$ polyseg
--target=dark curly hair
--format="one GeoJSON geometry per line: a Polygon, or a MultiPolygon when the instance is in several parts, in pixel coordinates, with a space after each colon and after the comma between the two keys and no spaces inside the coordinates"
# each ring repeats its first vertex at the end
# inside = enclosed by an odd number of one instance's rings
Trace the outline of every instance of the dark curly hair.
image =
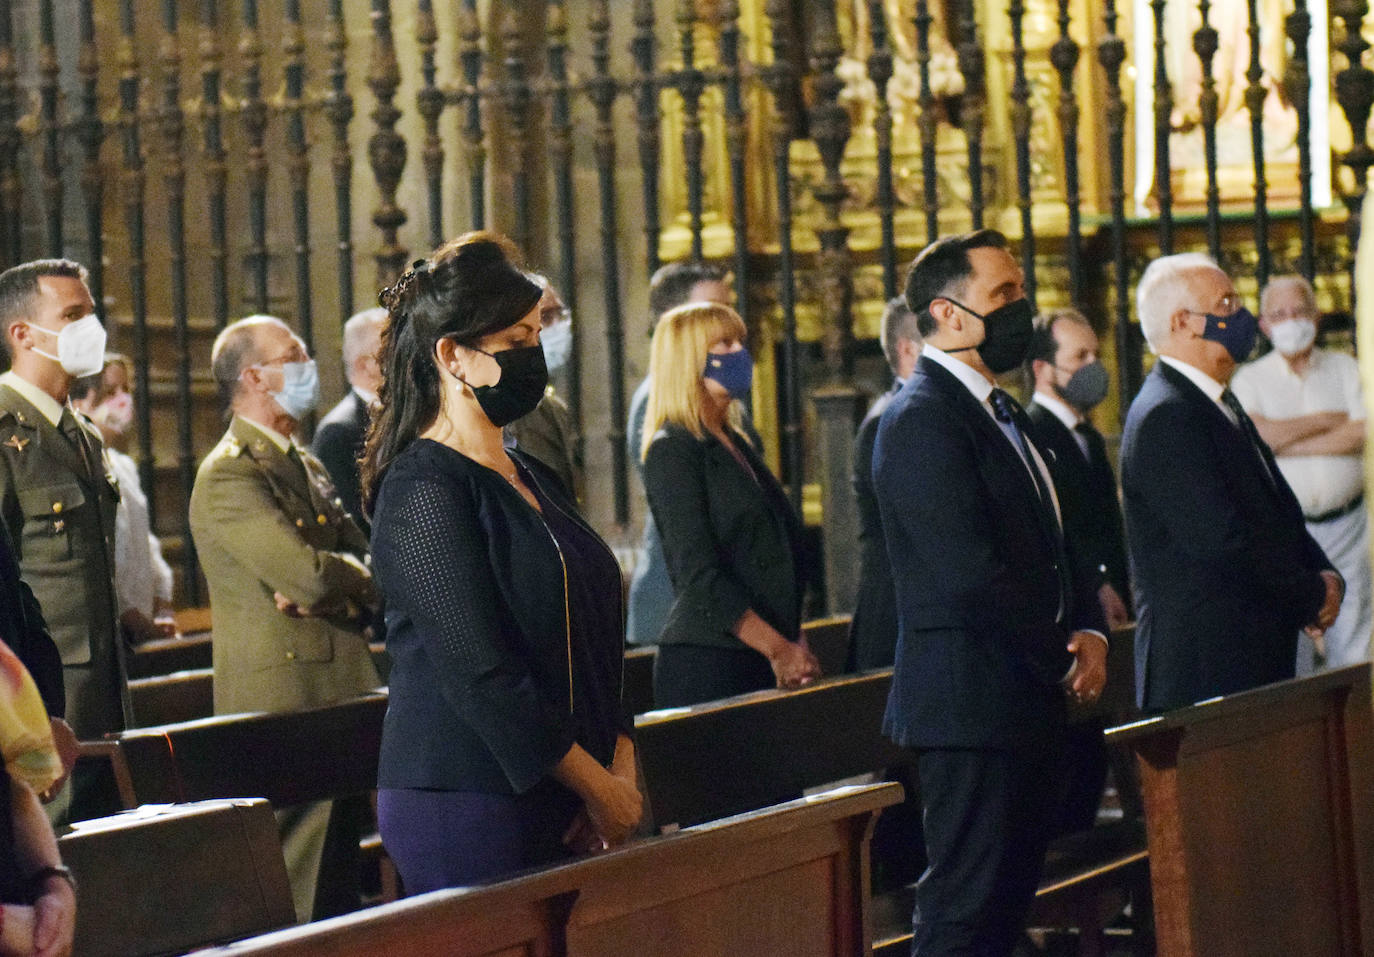
{"type": "Polygon", "coordinates": [[[439,414],[442,385],[434,358],[435,344],[444,337],[469,346],[487,335],[516,324],[536,306],[544,291],[526,277],[516,263],[515,247],[506,238],[490,232],[474,232],[459,237],[438,248],[429,259],[419,260],[398,281],[378,295],[389,316],[383,331],[379,360],[383,375],[378,410],[372,419],[360,464],[366,509],[370,511],[382,478],[392,462],[439,414]]]}

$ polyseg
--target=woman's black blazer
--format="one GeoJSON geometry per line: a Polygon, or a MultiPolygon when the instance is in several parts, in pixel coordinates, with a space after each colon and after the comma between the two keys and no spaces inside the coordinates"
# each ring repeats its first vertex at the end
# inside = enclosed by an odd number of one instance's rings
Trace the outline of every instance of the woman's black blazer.
{"type": "MultiPolygon", "coordinates": [[[[382,481],[373,516],[371,538],[373,573],[385,600],[388,650],[393,660],[380,757],[379,787],[522,793],[543,779],[576,741],[608,764],[618,728],[584,728],[582,702],[573,698],[572,645],[560,552],[539,514],[497,473],[440,444],[417,439],[396,458],[382,481]]],[[[554,474],[529,457],[512,452],[558,509],[575,516],[576,511],[554,474]]],[[[600,635],[592,652],[612,674],[621,673],[624,633],[600,635]]],[[[620,687],[604,689],[616,699],[591,712],[619,714],[620,687]]]]}
{"type": "Polygon", "coordinates": [[[800,525],[781,486],[746,440],[735,442],[758,479],[750,478],[727,449],[709,434],[700,440],[680,426],[669,424],[658,430],[647,451],[644,466],[644,482],[653,517],[661,536],[676,598],[659,642],[732,647],[742,647],[732,628],[746,610],[752,609],[786,638],[795,639],[799,635],[803,590],[800,525]]]}

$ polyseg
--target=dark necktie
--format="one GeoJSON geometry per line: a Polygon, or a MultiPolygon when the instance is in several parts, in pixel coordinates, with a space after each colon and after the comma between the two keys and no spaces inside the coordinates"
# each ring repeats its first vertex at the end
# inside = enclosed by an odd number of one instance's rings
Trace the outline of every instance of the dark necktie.
{"type": "Polygon", "coordinates": [[[1271,486],[1276,485],[1275,477],[1265,452],[1267,448],[1252,421],[1237,398],[1231,390],[1224,389],[1221,398],[1223,403],[1236,417],[1238,426],[1247,439],[1260,463],[1264,475],[1271,486]]]}
{"type": "Polygon", "coordinates": [[[71,409],[64,408],[58,424],[59,430],[71,444],[77,453],[83,465],[83,477],[89,479],[93,478],[95,474],[89,441],[71,409]]]}
{"type": "Polygon", "coordinates": [[[1060,587],[1060,615],[1066,614],[1069,605],[1070,593],[1066,570],[1067,564],[1062,528],[1054,508],[1054,499],[1032,451],[1028,434],[1032,426],[1023,409],[1010,395],[1000,388],[994,388],[989,397],[996,419],[1010,427],[1020,451],[1032,476],[1038,495],[1038,517],[1052,544],[1055,557],[1055,567],[1060,587]]]}
{"type": "Polygon", "coordinates": [[[1048,508],[1054,520],[1053,525],[1058,528],[1058,517],[1053,515],[1053,498],[1031,449],[1027,434],[1030,427],[1029,420],[1020,406],[1010,394],[999,388],[994,388],[989,396],[996,419],[1009,426],[1015,438],[1019,450],[1032,477],[1041,502],[1048,508]]]}

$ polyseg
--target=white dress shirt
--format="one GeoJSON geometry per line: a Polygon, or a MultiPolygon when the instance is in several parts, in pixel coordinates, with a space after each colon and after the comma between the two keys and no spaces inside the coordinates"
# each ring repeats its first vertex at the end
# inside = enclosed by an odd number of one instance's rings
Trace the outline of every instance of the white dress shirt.
{"type": "Polygon", "coordinates": [[[1086,420],[1077,412],[1057,396],[1037,389],[1033,395],[1033,401],[1051,413],[1068,429],[1087,461],[1090,455],[1086,437],[1075,429],[1086,420]]]}

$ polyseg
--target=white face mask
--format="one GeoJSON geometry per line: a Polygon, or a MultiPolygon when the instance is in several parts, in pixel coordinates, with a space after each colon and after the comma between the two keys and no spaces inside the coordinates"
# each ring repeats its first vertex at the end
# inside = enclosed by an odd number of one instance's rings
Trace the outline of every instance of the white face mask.
{"type": "Polygon", "coordinates": [[[1316,323],[1310,319],[1289,319],[1276,324],[1270,328],[1270,338],[1274,347],[1284,356],[1292,356],[1300,354],[1313,344],[1316,334],[1316,323]]]}
{"type": "MultiPolygon", "coordinates": [[[[283,386],[280,391],[270,392],[272,397],[288,416],[298,421],[304,418],[317,404],[319,392],[318,367],[312,358],[304,361],[282,363],[283,386]]],[[[266,366],[257,366],[259,370],[266,366]]]]}
{"type": "Polygon", "coordinates": [[[57,333],[30,322],[29,328],[57,338],[58,349],[56,355],[33,348],[34,352],[59,363],[68,374],[78,378],[99,373],[103,368],[107,337],[105,329],[96,315],[92,313],[78,320],[69,323],[57,333]]]}

